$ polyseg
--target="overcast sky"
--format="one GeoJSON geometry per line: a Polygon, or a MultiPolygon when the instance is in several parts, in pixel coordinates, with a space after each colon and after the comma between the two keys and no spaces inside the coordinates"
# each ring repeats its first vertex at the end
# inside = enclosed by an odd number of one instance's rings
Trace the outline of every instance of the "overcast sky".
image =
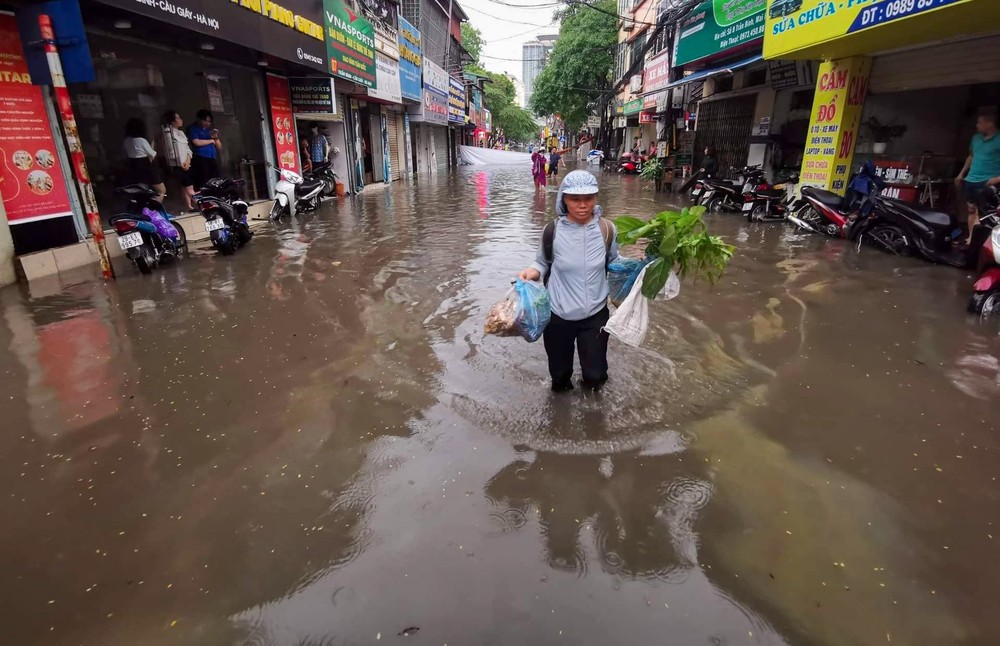
{"type": "Polygon", "coordinates": [[[542,34],[558,34],[558,23],[551,22],[555,8],[551,0],[503,0],[504,4],[499,4],[493,0],[459,0],[459,3],[470,19],[470,23],[482,32],[486,44],[483,49],[482,63],[487,70],[498,72],[507,72],[522,80],[522,43],[542,34]],[[512,8],[508,4],[523,4],[532,8],[512,8]],[[542,4],[542,8],[531,6],[542,4]]]}

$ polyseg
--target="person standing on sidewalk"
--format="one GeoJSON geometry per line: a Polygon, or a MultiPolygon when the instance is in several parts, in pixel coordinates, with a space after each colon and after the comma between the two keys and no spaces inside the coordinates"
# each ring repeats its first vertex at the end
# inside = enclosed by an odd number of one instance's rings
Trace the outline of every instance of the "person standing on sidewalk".
{"type": "Polygon", "coordinates": [[[213,114],[206,109],[198,110],[196,122],[189,127],[187,133],[193,148],[192,170],[195,189],[200,189],[208,180],[220,175],[218,157],[222,149],[222,145],[218,129],[213,128],[214,120],[213,114]]]}
{"type": "Polygon", "coordinates": [[[157,194],[156,199],[162,202],[166,194],[166,189],[161,175],[158,168],[154,164],[157,154],[148,141],[145,122],[138,118],[133,117],[127,120],[125,128],[125,138],[123,142],[123,147],[127,160],[127,168],[126,179],[128,184],[144,184],[152,188],[157,194]]]}
{"type": "Polygon", "coordinates": [[[175,110],[168,110],[163,114],[162,122],[166,132],[165,142],[167,159],[175,177],[182,187],[183,198],[186,212],[191,212],[195,209],[192,200],[194,193],[191,167],[193,155],[188,139],[182,130],[183,126],[183,117],[175,110]]]}
{"type": "Polygon", "coordinates": [[[998,114],[996,108],[984,108],[979,110],[976,125],[977,132],[971,140],[969,154],[961,171],[955,181],[961,189],[967,205],[969,237],[967,241],[971,241],[972,231],[979,222],[978,195],[984,188],[1000,184],[1000,139],[998,127],[998,114]]]}
{"type": "Polygon", "coordinates": [[[618,259],[615,224],[603,218],[601,207],[597,206],[598,186],[596,177],[587,171],[575,170],[565,176],[556,199],[557,220],[547,225],[540,242],[534,263],[517,275],[523,280],[546,279],[553,314],[543,336],[553,392],[565,392],[573,389],[574,348],[578,351],[582,372],[582,385],[585,390],[599,391],[608,379],[607,347],[609,335],[602,329],[609,319],[607,266],[618,259]]]}

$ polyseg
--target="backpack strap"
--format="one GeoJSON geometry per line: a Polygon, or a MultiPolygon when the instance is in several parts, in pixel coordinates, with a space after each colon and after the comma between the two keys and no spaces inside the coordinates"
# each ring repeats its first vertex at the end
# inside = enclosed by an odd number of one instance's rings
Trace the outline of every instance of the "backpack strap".
{"type": "Polygon", "coordinates": [[[613,239],[613,229],[610,223],[601,216],[598,221],[601,232],[605,242],[606,251],[605,264],[606,270],[610,263],[611,260],[610,255],[613,239]]]}
{"type": "Polygon", "coordinates": [[[549,270],[543,278],[543,283],[547,285],[551,271],[551,267],[554,260],[554,244],[556,221],[552,221],[547,223],[543,230],[542,239],[543,254],[545,259],[549,266],[549,270]]]}

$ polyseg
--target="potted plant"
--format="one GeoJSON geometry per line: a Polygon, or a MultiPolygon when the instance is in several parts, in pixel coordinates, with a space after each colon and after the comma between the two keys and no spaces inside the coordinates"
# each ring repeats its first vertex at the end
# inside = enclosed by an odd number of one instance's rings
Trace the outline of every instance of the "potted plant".
{"type": "Polygon", "coordinates": [[[901,137],[907,132],[907,126],[896,122],[886,124],[881,122],[875,117],[870,117],[864,124],[870,133],[872,138],[872,152],[875,154],[884,154],[890,141],[901,137]]]}
{"type": "Polygon", "coordinates": [[[662,180],[666,169],[660,158],[653,158],[648,160],[639,175],[641,179],[653,181],[655,185],[655,189],[658,193],[661,189],[662,180]]]}

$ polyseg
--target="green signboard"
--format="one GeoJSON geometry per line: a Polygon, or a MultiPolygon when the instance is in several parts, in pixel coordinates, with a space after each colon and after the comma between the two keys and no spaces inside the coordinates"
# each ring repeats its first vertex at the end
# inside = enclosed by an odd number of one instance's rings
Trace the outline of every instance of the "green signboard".
{"type": "Polygon", "coordinates": [[[331,74],[370,88],[376,88],[375,37],[374,28],[371,23],[345,6],[341,0],[324,0],[325,36],[331,74]]]}
{"type": "Polygon", "coordinates": [[[730,49],[745,45],[764,37],[766,0],[707,0],[694,11],[681,25],[677,43],[674,64],[678,66],[720,54],[730,49]]]}
{"type": "Polygon", "coordinates": [[[639,97],[641,98],[634,99],[624,104],[623,109],[623,115],[630,115],[638,113],[642,111],[643,107],[643,98],[639,97]]]}

